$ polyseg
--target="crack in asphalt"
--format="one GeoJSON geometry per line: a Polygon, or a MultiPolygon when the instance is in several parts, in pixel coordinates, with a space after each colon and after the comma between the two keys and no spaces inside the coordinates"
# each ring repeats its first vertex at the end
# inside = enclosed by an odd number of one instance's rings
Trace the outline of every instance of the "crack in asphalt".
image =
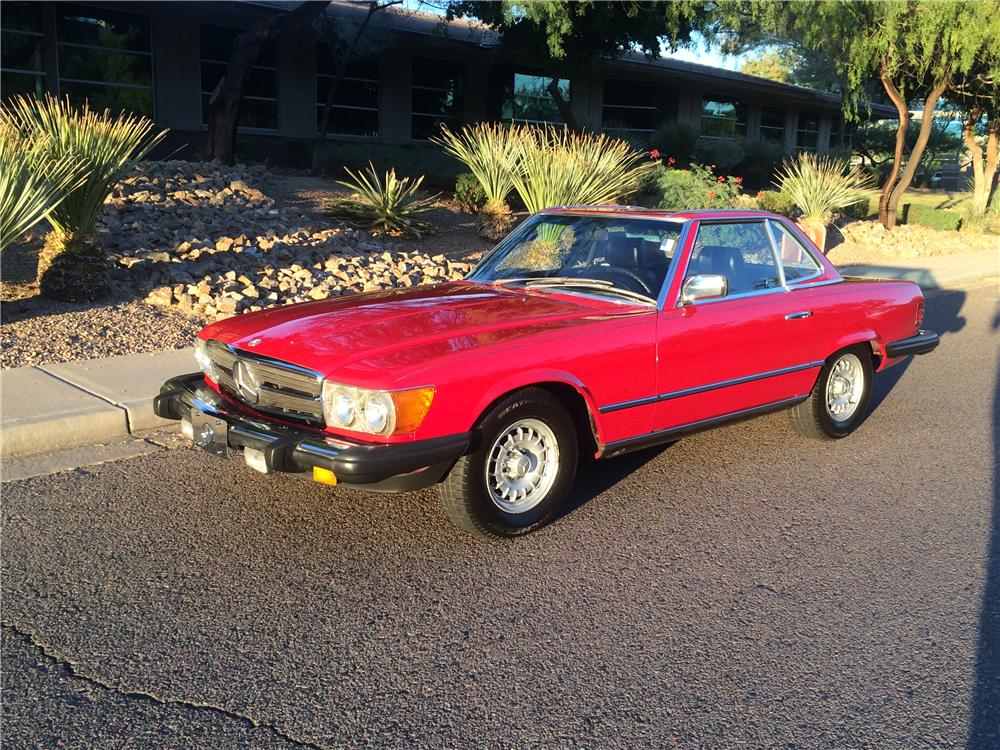
{"type": "Polygon", "coordinates": [[[311,750],[329,750],[323,746],[310,741],[297,738],[283,731],[275,724],[258,721],[252,717],[212,704],[186,700],[177,698],[165,698],[143,690],[129,689],[109,683],[80,671],[78,665],[68,658],[60,655],[53,649],[40,641],[34,633],[12,622],[3,621],[0,625],[5,630],[27,643],[46,659],[52,663],[64,669],[73,677],[99,689],[114,692],[127,698],[140,700],[163,706],[175,706],[191,710],[207,711],[254,728],[270,732],[277,738],[297,746],[311,750]]]}

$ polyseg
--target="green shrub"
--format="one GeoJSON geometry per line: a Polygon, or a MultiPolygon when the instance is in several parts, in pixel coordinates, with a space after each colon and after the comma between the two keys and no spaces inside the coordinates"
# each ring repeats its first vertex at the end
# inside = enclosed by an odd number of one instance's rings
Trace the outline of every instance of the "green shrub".
{"type": "Polygon", "coordinates": [[[904,223],[918,225],[937,230],[958,230],[962,223],[962,216],[959,212],[933,208],[916,204],[904,204],[903,209],[903,215],[904,223]]]}
{"type": "Polygon", "coordinates": [[[761,191],[756,195],[758,207],[762,210],[768,211],[785,216],[791,217],[795,209],[795,204],[791,196],[785,193],[778,191],[761,191]]]}
{"type": "Polygon", "coordinates": [[[763,189],[769,186],[777,170],[781,165],[786,155],[783,144],[765,140],[745,143],[743,158],[733,170],[744,178],[744,188],[763,189]]]}
{"type": "Polygon", "coordinates": [[[699,129],[685,122],[675,120],[665,122],[650,138],[650,147],[661,154],[666,162],[673,158],[677,166],[686,166],[691,162],[699,137],[699,129]]]}
{"type": "Polygon", "coordinates": [[[405,234],[417,236],[432,228],[429,222],[416,218],[418,214],[426,212],[434,203],[435,197],[420,199],[417,194],[424,178],[420,177],[414,180],[408,177],[398,178],[394,169],[387,170],[383,180],[371,162],[368,167],[355,173],[345,167],[350,179],[337,182],[353,192],[352,199],[334,199],[328,202],[328,211],[332,217],[359,226],[393,234],[405,234]]]}
{"type": "Polygon", "coordinates": [[[846,221],[861,221],[865,220],[871,215],[870,198],[866,193],[859,193],[857,196],[857,201],[837,211],[838,217],[846,221]]]}
{"type": "Polygon", "coordinates": [[[745,158],[747,149],[745,141],[725,138],[712,138],[700,137],[695,150],[695,158],[702,164],[710,165],[715,169],[728,173],[734,170],[745,158]]]}
{"type": "Polygon", "coordinates": [[[478,179],[472,173],[462,173],[457,177],[453,199],[458,203],[462,210],[469,213],[478,213],[487,202],[486,195],[478,179]]]}
{"type": "Polygon", "coordinates": [[[707,208],[731,208],[739,205],[741,177],[723,177],[715,174],[710,166],[693,165],[688,169],[675,169],[660,165],[653,189],[653,203],[656,208],[673,211],[707,208]]]}

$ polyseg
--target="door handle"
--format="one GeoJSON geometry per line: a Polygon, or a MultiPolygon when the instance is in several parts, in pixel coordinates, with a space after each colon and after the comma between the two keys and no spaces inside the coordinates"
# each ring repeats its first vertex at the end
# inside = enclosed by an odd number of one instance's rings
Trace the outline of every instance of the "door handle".
{"type": "Polygon", "coordinates": [[[802,311],[798,312],[790,313],[785,315],[785,320],[796,320],[805,319],[812,316],[812,311],[802,311]]]}

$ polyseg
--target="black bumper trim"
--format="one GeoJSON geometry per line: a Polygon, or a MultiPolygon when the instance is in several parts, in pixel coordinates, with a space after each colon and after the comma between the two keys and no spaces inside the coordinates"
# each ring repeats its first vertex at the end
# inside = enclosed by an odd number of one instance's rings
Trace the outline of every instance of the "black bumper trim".
{"type": "Polygon", "coordinates": [[[920,330],[916,335],[889,343],[886,347],[886,356],[892,358],[924,354],[931,352],[938,346],[940,339],[938,334],[932,331],[920,330]]]}
{"type": "Polygon", "coordinates": [[[410,488],[413,483],[398,480],[428,467],[444,467],[444,471],[423,472],[429,477],[428,485],[438,480],[452,463],[468,451],[474,434],[469,432],[405,443],[383,444],[363,444],[335,438],[347,447],[326,442],[322,433],[282,425],[226,401],[206,385],[200,372],[167,380],[153,401],[154,413],[162,418],[177,420],[190,414],[193,408],[227,422],[229,447],[240,449],[249,447],[261,451],[270,470],[285,472],[311,471],[313,467],[328,469],[336,475],[339,483],[364,485],[375,484],[399,485],[410,488]]]}

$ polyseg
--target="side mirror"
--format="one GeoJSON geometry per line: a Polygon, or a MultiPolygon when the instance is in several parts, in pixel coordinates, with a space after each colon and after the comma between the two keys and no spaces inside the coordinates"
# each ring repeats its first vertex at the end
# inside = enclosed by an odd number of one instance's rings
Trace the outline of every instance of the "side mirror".
{"type": "Polygon", "coordinates": [[[725,297],[728,293],[728,282],[726,276],[715,274],[699,274],[686,277],[681,290],[681,305],[688,305],[698,300],[725,297]]]}

